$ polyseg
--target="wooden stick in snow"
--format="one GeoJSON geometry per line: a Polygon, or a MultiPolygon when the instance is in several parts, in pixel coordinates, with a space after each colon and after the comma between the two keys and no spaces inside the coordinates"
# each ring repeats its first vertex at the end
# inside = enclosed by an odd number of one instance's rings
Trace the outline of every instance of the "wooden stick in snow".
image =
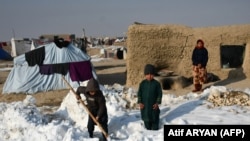
{"type": "MultiPolygon", "coordinates": [[[[108,138],[108,135],[102,127],[100,123],[99,123],[93,115],[89,110],[82,99],[79,99],[79,101],[83,106],[87,112],[96,124],[101,130],[105,137],[108,138]]],[[[65,79],[63,75],[62,78],[64,81],[68,86],[72,92],[73,92],[76,97],[78,96],[75,91],[67,81],[65,79]]]]}

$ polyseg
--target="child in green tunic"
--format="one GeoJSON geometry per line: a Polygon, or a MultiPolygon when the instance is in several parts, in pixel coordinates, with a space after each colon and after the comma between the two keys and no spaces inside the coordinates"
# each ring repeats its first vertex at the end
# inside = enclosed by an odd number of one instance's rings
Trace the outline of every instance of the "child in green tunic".
{"type": "Polygon", "coordinates": [[[141,113],[141,117],[144,122],[145,128],[148,130],[158,130],[159,128],[159,117],[160,113],[159,104],[161,104],[162,96],[162,89],[160,83],[156,80],[154,78],[155,73],[155,69],[153,65],[149,64],[147,64],[144,69],[145,79],[140,83],[137,95],[138,96],[138,100],[137,102],[139,105],[141,113]]]}

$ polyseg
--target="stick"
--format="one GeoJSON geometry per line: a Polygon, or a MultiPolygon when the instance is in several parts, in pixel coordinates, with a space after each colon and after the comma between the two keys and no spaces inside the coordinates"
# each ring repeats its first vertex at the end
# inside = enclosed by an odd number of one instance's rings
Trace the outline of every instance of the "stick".
{"type": "MultiPolygon", "coordinates": [[[[79,100],[80,102],[83,106],[87,112],[93,120],[101,130],[103,134],[104,134],[107,139],[108,137],[108,135],[102,127],[101,125],[96,119],[93,115],[89,110],[85,104],[84,103],[82,99],[79,100]]],[[[62,76],[62,78],[66,84],[67,84],[70,89],[74,94],[76,97],[78,96],[74,90],[69,83],[65,80],[64,76],[62,76]]]]}

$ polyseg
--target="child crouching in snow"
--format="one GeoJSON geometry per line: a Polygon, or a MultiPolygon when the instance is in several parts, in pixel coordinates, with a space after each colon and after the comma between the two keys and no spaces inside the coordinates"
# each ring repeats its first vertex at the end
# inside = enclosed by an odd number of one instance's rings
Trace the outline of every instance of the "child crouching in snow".
{"type": "Polygon", "coordinates": [[[158,106],[160,106],[157,104],[161,104],[162,96],[162,89],[160,83],[156,80],[154,79],[155,69],[153,65],[149,64],[147,64],[144,69],[144,72],[146,79],[145,79],[140,83],[137,96],[138,96],[138,100],[137,102],[139,105],[141,112],[141,117],[147,130],[158,130],[159,128],[159,122],[160,110],[158,106]]]}
{"type": "MultiPolygon", "coordinates": [[[[108,116],[107,112],[106,101],[104,96],[102,92],[99,87],[99,83],[93,78],[91,78],[88,82],[87,86],[86,87],[82,86],[79,86],[76,91],[77,97],[77,99],[81,99],[80,94],[84,94],[85,98],[86,96],[87,105],[86,105],[88,109],[91,113],[96,119],[100,124],[105,132],[108,133],[108,116]]],[[[94,128],[96,124],[89,114],[87,129],[88,128],[89,135],[92,139],[93,138],[93,134],[94,128]]],[[[106,138],[104,134],[103,133],[103,137],[106,141],[106,138]]]]}

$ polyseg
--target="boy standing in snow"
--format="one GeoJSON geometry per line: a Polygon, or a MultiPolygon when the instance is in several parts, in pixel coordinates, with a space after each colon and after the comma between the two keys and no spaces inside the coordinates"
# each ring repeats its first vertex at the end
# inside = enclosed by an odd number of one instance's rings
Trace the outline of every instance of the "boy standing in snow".
{"type": "Polygon", "coordinates": [[[141,117],[147,130],[158,130],[159,128],[159,117],[160,113],[159,104],[161,104],[162,98],[162,89],[160,83],[156,80],[154,78],[155,73],[155,69],[153,65],[149,64],[147,64],[144,69],[144,74],[146,79],[142,80],[142,82],[140,83],[137,96],[138,96],[138,100],[137,102],[141,111],[141,117]]]}
{"type": "MultiPolygon", "coordinates": [[[[91,78],[88,82],[87,86],[86,87],[80,86],[77,89],[76,94],[79,95],[77,98],[78,99],[82,98],[80,96],[81,92],[86,98],[87,104],[87,108],[100,124],[105,132],[108,133],[108,116],[107,112],[106,101],[104,96],[102,92],[99,87],[99,83],[93,78],[91,78]]],[[[93,138],[93,134],[94,128],[96,124],[89,114],[88,124],[87,126],[89,134],[90,137],[93,138]]],[[[103,133],[103,138],[106,139],[105,135],[103,133]]]]}

